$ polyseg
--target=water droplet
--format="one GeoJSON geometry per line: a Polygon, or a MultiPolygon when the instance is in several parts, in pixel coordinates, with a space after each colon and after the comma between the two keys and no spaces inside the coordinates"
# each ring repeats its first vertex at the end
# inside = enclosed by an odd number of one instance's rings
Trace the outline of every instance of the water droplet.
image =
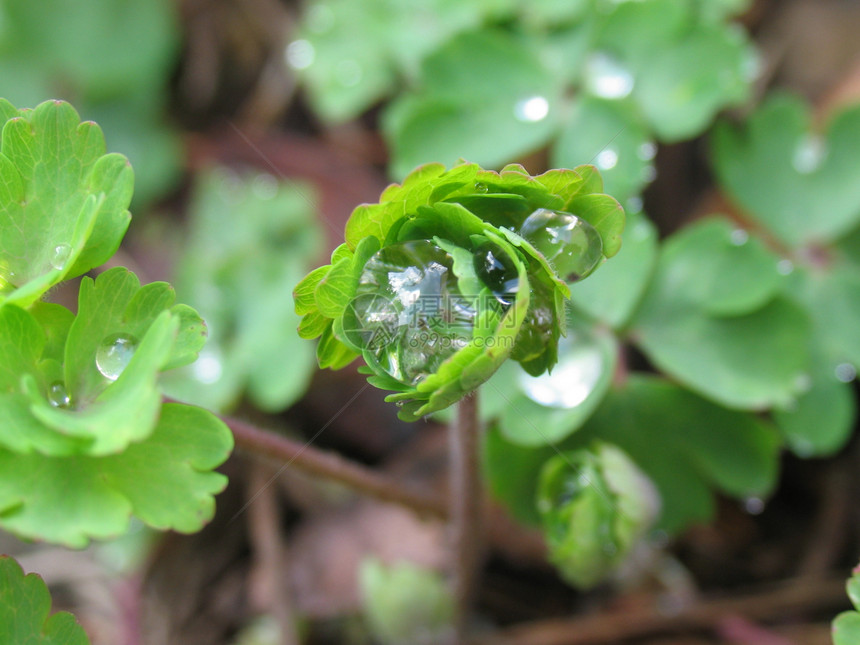
{"type": "Polygon", "coordinates": [[[730,234],[730,240],[733,245],[737,246],[741,246],[747,243],[749,239],[749,235],[747,231],[741,228],[737,228],[732,230],[730,234]]]}
{"type": "Polygon", "coordinates": [[[69,407],[71,400],[63,381],[56,381],[49,386],[47,393],[48,400],[52,406],[60,408],[65,408],[69,407]]]}
{"type": "Polygon", "coordinates": [[[53,251],[50,263],[53,268],[59,270],[65,269],[71,254],[71,246],[68,244],[60,244],[55,247],[53,251]]]}
{"type": "Polygon", "coordinates": [[[96,353],[96,366],[102,375],[112,381],[117,379],[121,375],[133,356],[138,344],[137,340],[133,336],[126,334],[113,334],[103,340],[96,353]]]}
{"type": "Polygon", "coordinates": [[[857,373],[856,367],[849,363],[842,363],[837,365],[834,371],[836,379],[844,383],[848,383],[856,379],[857,373]]]}
{"type": "Polygon", "coordinates": [[[621,99],[627,97],[632,92],[634,85],[634,79],[629,70],[612,57],[602,53],[597,53],[589,58],[586,64],[585,75],[585,87],[593,94],[602,98],[611,99],[621,99]]]}
{"type": "Polygon", "coordinates": [[[493,293],[503,304],[508,305],[512,303],[519,285],[519,278],[517,269],[512,260],[495,243],[487,242],[478,246],[473,255],[474,268],[478,277],[493,293]]]}
{"type": "Polygon", "coordinates": [[[587,222],[572,214],[546,209],[536,209],[522,224],[519,234],[531,242],[534,246],[554,267],[558,273],[568,281],[573,281],[584,277],[596,267],[602,256],[602,240],[596,230],[587,222]]]}
{"type": "Polygon", "coordinates": [[[613,168],[617,165],[618,159],[618,152],[611,148],[605,148],[598,153],[595,159],[595,162],[598,168],[605,171],[613,168]]]}
{"type": "Polygon", "coordinates": [[[191,368],[193,376],[198,382],[205,384],[213,384],[220,380],[223,372],[223,367],[219,352],[213,349],[208,348],[201,351],[197,360],[193,363],[191,368]]]}
{"type": "Polygon", "coordinates": [[[820,166],[826,155],[826,148],[821,137],[812,135],[804,138],[796,147],[792,161],[792,164],[796,171],[802,174],[809,174],[815,172],[820,166]]]}
{"type": "Polygon", "coordinates": [[[777,272],[782,275],[788,275],[792,273],[794,269],[794,266],[791,260],[784,259],[777,262],[777,272]]]}
{"type": "Polygon", "coordinates": [[[514,114],[516,119],[524,122],[537,122],[546,118],[549,112],[549,102],[544,96],[532,96],[517,102],[514,108],[514,114]]]}
{"type": "Polygon", "coordinates": [[[477,182],[474,187],[476,193],[487,193],[489,192],[489,188],[485,183],[477,182]]]}
{"type": "Polygon", "coordinates": [[[359,84],[362,78],[363,74],[362,68],[357,61],[350,59],[339,61],[335,68],[335,77],[336,81],[345,87],[353,87],[359,84]]]}
{"type": "Polygon", "coordinates": [[[626,203],[626,210],[633,212],[641,212],[643,207],[643,199],[637,196],[629,198],[626,203]]]}
{"type": "Polygon", "coordinates": [[[303,39],[299,39],[288,44],[285,51],[285,60],[290,67],[296,70],[303,70],[308,68],[314,63],[316,56],[316,52],[314,46],[310,41],[303,39]]]}
{"type": "Polygon", "coordinates": [[[645,161],[650,161],[654,159],[656,155],[657,149],[657,145],[653,142],[649,141],[641,144],[638,149],[637,154],[640,160],[645,161]]]}
{"type": "Polygon", "coordinates": [[[801,372],[796,375],[794,379],[794,386],[797,391],[801,393],[808,392],[812,385],[812,380],[809,374],[801,372]]]}
{"type": "Polygon", "coordinates": [[[559,342],[559,361],[553,369],[551,373],[533,377],[523,373],[520,379],[520,384],[527,396],[537,403],[548,407],[569,409],[577,407],[589,396],[596,386],[605,368],[603,356],[598,346],[588,338],[576,337],[572,334],[559,342]]]}
{"type": "Polygon", "coordinates": [[[765,502],[761,498],[753,496],[743,499],[743,507],[746,512],[751,515],[759,515],[765,510],[765,502]]]}
{"type": "Polygon", "coordinates": [[[266,173],[260,173],[255,176],[252,182],[252,192],[258,199],[266,201],[275,197],[278,191],[278,182],[276,178],[270,174],[266,173]]]}
{"type": "Polygon", "coordinates": [[[344,314],[344,331],[350,341],[368,350],[382,369],[402,382],[414,384],[436,371],[443,362],[471,341],[476,313],[475,294],[461,294],[453,268],[453,259],[447,252],[429,241],[417,240],[388,246],[373,255],[364,266],[354,298],[344,314]]]}

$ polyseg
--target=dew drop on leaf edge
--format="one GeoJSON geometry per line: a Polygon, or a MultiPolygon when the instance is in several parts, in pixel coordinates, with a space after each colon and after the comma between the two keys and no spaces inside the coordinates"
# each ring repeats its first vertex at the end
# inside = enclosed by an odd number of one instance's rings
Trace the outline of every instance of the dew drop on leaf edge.
{"type": "Polygon", "coordinates": [[[118,333],[107,336],[98,347],[96,354],[96,365],[100,373],[106,378],[112,381],[117,380],[131,360],[137,348],[138,340],[129,334],[118,333]]]}
{"type": "Polygon", "coordinates": [[[57,381],[50,384],[47,391],[48,402],[54,407],[61,408],[65,408],[69,407],[71,400],[65,385],[62,381],[57,381]]]}
{"type": "Polygon", "coordinates": [[[592,271],[600,261],[603,251],[602,239],[592,225],[573,214],[540,208],[528,216],[521,226],[519,234],[531,242],[534,246],[550,263],[555,269],[560,277],[570,282],[580,279],[592,271]]]}

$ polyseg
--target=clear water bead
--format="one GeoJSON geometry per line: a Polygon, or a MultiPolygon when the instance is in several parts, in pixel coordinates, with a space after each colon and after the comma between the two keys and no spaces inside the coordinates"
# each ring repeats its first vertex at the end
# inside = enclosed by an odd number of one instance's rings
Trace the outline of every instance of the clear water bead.
{"type": "Polygon", "coordinates": [[[572,335],[561,340],[559,344],[559,361],[551,372],[535,377],[525,374],[521,375],[520,384],[525,394],[535,402],[548,407],[568,409],[574,408],[582,404],[595,388],[606,367],[603,355],[597,344],[587,337],[576,337],[572,335]]]}
{"type": "Polygon", "coordinates": [[[57,381],[48,386],[47,397],[49,402],[53,407],[62,408],[68,408],[71,402],[71,399],[65,386],[62,381],[57,381]]]}
{"type": "Polygon", "coordinates": [[[630,71],[614,58],[604,53],[597,53],[590,57],[586,63],[585,78],[585,86],[592,94],[605,99],[622,99],[630,95],[634,87],[634,78],[630,71]]]}
{"type": "Polygon", "coordinates": [[[96,354],[96,365],[100,373],[108,379],[113,381],[118,379],[131,360],[137,348],[138,342],[133,336],[126,334],[114,334],[106,337],[98,348],[96,354]]]}
{"type": "Polygon", "coordinates": [[[50,262],[52,267],[57,270],[61,270],[65,269],[71,254],[71,246],[68,244],[60,244],[55,247],[52,254],[50,262]]]}
{"type": "Polygon", "coordinates": [[[476,313],[476,294],[461,294],[453,268],[453,259],[446,251],[429,241],[420,240],[387,246],[372,256],[364,266],[355,296],[345,311],[343,320],[344,332],[350,342],[369,351],[381,368],[397,380],[413,385],[436,371],[443,362],[471,341],[476,313]]]}
{"type": "Polygon", "coordinates": [[[519,277],[517,269],[512,260],[496,245],[491,242],[487,242],[478,246],[473,255],[474,268],[477,276],[491,291],[497,299],[505,305],[510,305],[515,298],[515,294],[519,287],[519,277]]]}
{"type": "Polygon", "coordinates": [[[596,267],[602,256],[602,239],[592,225],[572,214],[546,209],[538,209],[527,218],[520,229],[519,234],[531,242],[554,267],[558,274],[569,282],[580,279],[589,273],[596,267]]]}

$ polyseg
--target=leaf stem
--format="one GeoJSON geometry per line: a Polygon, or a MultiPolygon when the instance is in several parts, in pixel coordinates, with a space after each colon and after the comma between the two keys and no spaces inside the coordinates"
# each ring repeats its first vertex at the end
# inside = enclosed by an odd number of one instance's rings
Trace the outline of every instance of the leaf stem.
{"type": "Polygon", "coordinates": [[[398,504],[423,515],[443,518],[448,514],[444,501],[436,496],[413,488],[397,480],[335,454],[316,448],[309,444],[296,441],[275,432],[263,430],[246,421],[222,416],[221,418],[231,430],[238,448],[250,453],[280,462],[282,470],[290,466],[309,474],[320,476],[343,484],[356,491],[386,502],[398,504]]]}
{"type": "Polygon", "coordinates": [[[455,603],[455,644],[466,643],[468,617],[475,591],[478,568],[483,550],[483,523],[482,519],[483,500],[479,462],[479,428],[477,392],[460,400],[457,406],[455,421],[451,424],[449,433],[450,483],[450,505],[451,539],[453,554],[451,585],[455,603]]]}

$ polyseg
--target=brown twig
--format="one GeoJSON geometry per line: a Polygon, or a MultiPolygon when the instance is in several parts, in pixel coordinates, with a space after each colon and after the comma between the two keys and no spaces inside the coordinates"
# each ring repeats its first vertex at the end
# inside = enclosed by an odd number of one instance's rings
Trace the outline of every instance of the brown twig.
{"type": "Polygon", "coordinates": [[[248,507],[248,521],[249,535],[253,550],[251,597],[256,609],[266,612],[275,619],[280,633],[279,641],[280,645],[299,645],[300,639],[294,618],[292,598],[287,583],[289,578],[286,546],[282,540],[280,531],[281,515],[275,488],[267,485],[272,475],[272,465],[253,461],[249,466],[248,497],[257,495],[257,491],[261,491],[255,504],[248,507]]]}
{"type": "Polygon", "coordinates": [[[383,501],[402,505],[420,514],[444,518],[447,514],[445,502],[436,496],[413,488],[399,481],[333,453],[320,450],[307,443],[298,442],[277,433],[263,430],[250,423],[235,418],[221,417],[233,433],[237,448],[253,454],[280,462],[282,470],[290,466],[311,475],[321,476],[345,485],[351,489],[383,501]]]}
{"type": "Polygon", "coordinates": [[[482,512],[481,476],[478,457],[478,439],[479,427],[477,401],[477,394],[473,394],[458,402],[456,417],[450,428],[450,448],[449,452],[450,466],[450,512],[453,565],[451,581],[455,604],[455,643],[465,643],[469,612],[474,594],[475,583],[483,545],[482,532],[483,523],[482,512]]]}
{"type": "Polygon", "coordinates": [[[645,609],[628,610],[576,619],[542,621],[515,627],[496,633],[491,636],[470,641],[471,645],[594,645],[600,643],[617,643],[625,639],[660,633],[668,633],[691,629],[712,629],[731,616],[743,616],[748,619],[764,621],[786,616],[794,618],[799,611],[822,609],[835,610],[848,604],[843,577],[824,579],[796,578],[762,591],[702,602],[676,614],[668,615],[645,609]]]}

